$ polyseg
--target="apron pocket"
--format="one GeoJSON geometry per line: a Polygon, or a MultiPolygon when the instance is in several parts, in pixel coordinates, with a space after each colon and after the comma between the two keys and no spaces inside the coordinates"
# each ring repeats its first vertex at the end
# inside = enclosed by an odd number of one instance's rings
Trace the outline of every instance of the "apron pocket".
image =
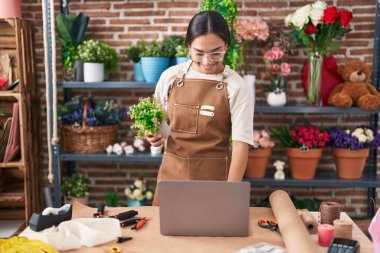
{"type": "Polygon", "coordinates": [[[172,130],[175,131],[196,134],[197,132],[198,126],[199,110],[199,106],[195,105],[187,105],[174,103],[173,121],[173,125],[172,130]]]}
{"type": "Polygon", "coordinates": [[[182,158],[175,155],[169,153],[165,153],[162,162],[159,173],[159,178],[162,180],[188,180],[188,174],[189,176],[188,167],[188,159],[186,158],[182,158]]]}
{"type": "Polygon", "coordinates": [[[228,159],[224,158],[190,158],[189,165],[189,180],[213,180],[226,181],[227,179],[229,167],[228,159]]]}

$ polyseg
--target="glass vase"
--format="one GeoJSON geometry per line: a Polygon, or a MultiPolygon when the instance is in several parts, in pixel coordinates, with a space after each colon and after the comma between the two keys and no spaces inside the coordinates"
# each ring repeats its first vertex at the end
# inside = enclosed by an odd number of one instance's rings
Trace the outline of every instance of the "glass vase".
{"type": "Polygon", "coordinates": [[[310,54],[308,58],[308,63],[309,67],[308,72],[308,83],[307,102],[309,106],[322,106],[322,89],[321,85],[322,77],[322,71],[323,57],[317,54],[310,54]]]}

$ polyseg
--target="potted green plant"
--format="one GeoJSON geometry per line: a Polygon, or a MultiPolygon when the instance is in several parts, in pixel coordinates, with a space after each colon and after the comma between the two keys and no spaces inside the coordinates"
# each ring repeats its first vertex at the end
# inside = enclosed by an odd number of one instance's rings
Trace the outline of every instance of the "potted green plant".
{"type": "Polygon", "coordinates": [[[168,56],[170,59],[170,66],[176,65],[177,64],[176,59],[177,50],[177,46],[181,45],[185,45],[185,39],[184,37],[176,36],[171,36],[163,40],[163,45],[167,51],[168,52],[168,56]]]}
{"type": "Polygon", "coordinates": [[[125,195],[126,195],[128,199],[126,204],[130,207],[135,206],[142,206],[147,205],[147,202],[152,200],[154,195],[154,190],[146,186],[146,181],[144,180],[135,180],[134,183],[125,188],[125,195]]]}
{"type": "Polygon", "coordinates": [[[104,43],[98,41],[92,40],[87,40],[78,46],[78,56],[84,63],[84,82],[100,82],[104,81],[104,73],[112,73],[116,72],[119,59],[118,55],[115,49],[104,43]]]}
{"type": "Polygon", "coordinates": [[[165,45],[161,42],[154,41],[149,43],[148,42],[144,49],[141,53],[141,58],[142,70],[145,78],[147,82],[157,82],[162,74],[169,66],[169,57],[170,53],[165,45]]]}
{"type": "Polygon", "coordinates": [[[191,59],[188,56],[188,50],[186,46],[184,45],[178,45],[176,48],[175,60],[175,64],[179,64],[185,62],[186,62],[191,59]]]}
{"type": "Polygon", "coordinates": [[[108,207],[116,207],[120,206],[121,198],[120,194],[114,189],[113,189],[107,193],[106,198],[106,203],[108,207]]]}
{"type": "Polygon", "coordinates": [[[147,43],[143,40],[139,40],[136,45],[133,45],[128,48],[127,49],[127,55],[130,60],[132,60],[132,61],[134,65],[134,81],[142,82],[146,81],[145,80],[142,70],[141,61],[141,57],[140,55],[142,51],[144,51],[146,44],[147,43]]]}
{"type": "Polygon", "coordinates": [[[83,81],[83,62],[77,59],[77,49],[80,44],[84,41],[85,37],[85,33],[88,27],[89,17],[79,12],[78,16],[74,17],[70,15],[61,14],[57,16],[56,20],[58,35],[58,40],[62,47],[62,57],[64,72],[63,76],[65,80],[70,80],[83,81]]]}
{"type": "Polygon", "coordinates": [[[80,173],[76,173],[70,177],[64,178],[64,181],[61,190],[66,203],[72,203],[74,200],[84,205],[87,205],[88,203],[89,189],[90,181],[87,177],[80,173]]]}

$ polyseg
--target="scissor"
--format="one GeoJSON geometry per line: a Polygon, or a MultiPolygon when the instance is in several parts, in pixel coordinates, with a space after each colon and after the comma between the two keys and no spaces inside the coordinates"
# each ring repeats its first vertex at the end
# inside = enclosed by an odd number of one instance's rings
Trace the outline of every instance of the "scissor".
{"type": "Polygon", "coordinates": [[[278,224],[277,221],[268,219],[260,219],[258,222],[259,227],[271,230],[274,234],[275,234],[280,238],[282,239],[282,236],[277,232],[278,228],[278,224]]]}

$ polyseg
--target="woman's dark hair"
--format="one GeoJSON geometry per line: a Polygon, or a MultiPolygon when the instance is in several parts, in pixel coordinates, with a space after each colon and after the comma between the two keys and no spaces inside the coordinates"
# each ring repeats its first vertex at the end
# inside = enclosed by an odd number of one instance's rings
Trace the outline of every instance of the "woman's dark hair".
{"type": "Polygon", "coordinates": [[[185,42],[188,47],[196,37],[210,33],[214,33],[221,37],[229,47],[230,43],[230,34],[228,26],[225,20],[221,14],[215,11],[204,11],[195,15],[191,20],[188,26],[187,31],[186,38],[185,42]]]}

